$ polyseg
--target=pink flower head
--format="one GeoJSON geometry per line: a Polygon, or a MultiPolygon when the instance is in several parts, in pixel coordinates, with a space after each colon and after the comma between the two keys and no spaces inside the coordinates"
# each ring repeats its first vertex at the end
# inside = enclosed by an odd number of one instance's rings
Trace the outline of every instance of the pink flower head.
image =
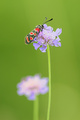
{"type": "Polygon", "coordinates": [[[47,84],[48,82],[48,78],[40,78],[40,76],[38,75],[34,75],[36,76],[31,77],[33,76],[29,76],[23,79],[22,80],[17,86],[18,90],[17,93],[20,95],[24,95],[30,100],[35,100],[36,99],[36,95],[43,94],[47,93],[48,92],[48,88],[47,84]]]}
{"type": "Polygon", "coordinates": [[[33,43],[33,45],[37,51],[38,47],[42,52],[46,52],[47,46],[48,44],[52,46],[58,47],[62,45],[61,44],[59,36],[62,32],[62,29],[59,29],[59,28],[55,31],[53,31],[53,28],[49,26],[48,27],[45,23],[43,26],[44,26],[43,30],[40,32],[38,36],[34,38],[34,42],[35,42],[37,43],[33,43]]]}

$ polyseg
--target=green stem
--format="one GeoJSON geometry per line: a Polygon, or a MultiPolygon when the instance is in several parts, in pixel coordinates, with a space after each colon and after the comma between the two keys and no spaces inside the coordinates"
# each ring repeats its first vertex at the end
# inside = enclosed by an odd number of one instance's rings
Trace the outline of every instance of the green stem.
{"type": "Polygon", "coordinates": [[[51,70],[50,57],[50,52],[49,45],[47,45],[48,58],[48,63],[49,75],[49,94],[48,107],[47,116],[47,120],[50,120],[50,111],[51,99],[51,70]]]}
{"type": "Polygon", "coordinates": [[[36,100],[34,100],[34,110],[33,113],[34,111],[33,120],[38,120],[38,96],[36,96],[36,100]]]}

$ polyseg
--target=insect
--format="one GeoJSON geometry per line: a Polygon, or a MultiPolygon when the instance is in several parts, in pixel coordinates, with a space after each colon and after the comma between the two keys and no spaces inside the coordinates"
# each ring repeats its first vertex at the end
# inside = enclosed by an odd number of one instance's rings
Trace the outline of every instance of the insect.
{"type": "Polygon", "coordinates": [[[43,25],[48,22],[54,19],[52,17],[51,19],[47,21],[46,22],[47,18],[46,16],[45,19],[46,23],[45,21],[42,25],[37,25],[34,30],[31,31],[25,38],[25,44],[30,44],[34,39],[40,32],[41,31],[43,30],[44,26],[43,25]]]}

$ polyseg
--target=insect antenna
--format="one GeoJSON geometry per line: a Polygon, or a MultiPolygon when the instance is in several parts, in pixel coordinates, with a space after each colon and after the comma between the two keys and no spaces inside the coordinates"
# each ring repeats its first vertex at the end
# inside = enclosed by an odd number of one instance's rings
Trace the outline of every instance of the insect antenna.
{"type": "Polygon", "coordinates": [[[51,19],[43,23],[44,24],[54,19],[52,17],[51,19]]]}
{"type": "Polygon", "coordinates": [[[43,23],[44,24],[47,19],[47,17],[45,17],[45,19],[43,23]]]}

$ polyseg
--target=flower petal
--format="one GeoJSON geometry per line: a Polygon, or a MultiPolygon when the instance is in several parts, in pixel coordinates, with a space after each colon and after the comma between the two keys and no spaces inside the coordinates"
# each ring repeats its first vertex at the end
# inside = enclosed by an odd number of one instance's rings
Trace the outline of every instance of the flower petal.
{"type": "Polygon", "coordinates": [[[61,42],[60,42],[58,44],[61,48],[61,42]]]}
{"type": "Polygon", "coordinates": [[[56,32],[57,36],[61,34],[62,33],[62,29],[57,28],[56,32]]]}
{"type": "Polygon", "coordinates": [[[60,41],[60,38],[58,36],[56,40],[59,41],[60,41]]]}
{"type": "Polygon", "coordinates": [[[36,43],[33,43],[33,47],[34,46],[36,50],[40,47],[40,44],[36,43]]]}
{"type": "Polygon", "coordinates": [[[36,37],[35,37],[32,42],[36,41],[36,37]]]}
{"type": "Polygon", "coordinates": [[[42,25],[45,27],[43,28],[47,28],[47,25],[46,24],[42,25]]]}
{"type": "Polygon", "coordinates": [[[46,30],[53,31],[53,28],[50,26],[49,25],[46,29],[46,30]]]}
{"type": "Polygon", "coordinates": [[[55,46],[56,47],[58,47],[58,41],[56,40],[54,40],[53,43],[55,46]]]}
{"type": "Polygon", "coordinates": [[[48,46],[44,45],[40,48],[39,48],[42,52],[46,52],[47,47],[48,46]]]}
{"type": "Polygon", "coordinates": [[[60,46],[61,48],[61,42],[57,41],[59,40],[57,39],[53,41],[53,45],[54,43],[55,47],[59,47],[60,46]]]}
{"type": "Polygon", "coordinates": [[[40,89],[40,93],[43,94],[47,93],[49,89],[47,86],[45,87],[40,89]]]}
{"type": "Polygon", "coordinates": [[[18,95],[22,96],[20,95],[24,95],[24,91],[21,89],[20,89],[17,91],[18,95]]]}
{"type": "Polygon", "coordinates": [[[35,94],[33,93],[27,98],[30,100],[35,100],[35,94]]]}

